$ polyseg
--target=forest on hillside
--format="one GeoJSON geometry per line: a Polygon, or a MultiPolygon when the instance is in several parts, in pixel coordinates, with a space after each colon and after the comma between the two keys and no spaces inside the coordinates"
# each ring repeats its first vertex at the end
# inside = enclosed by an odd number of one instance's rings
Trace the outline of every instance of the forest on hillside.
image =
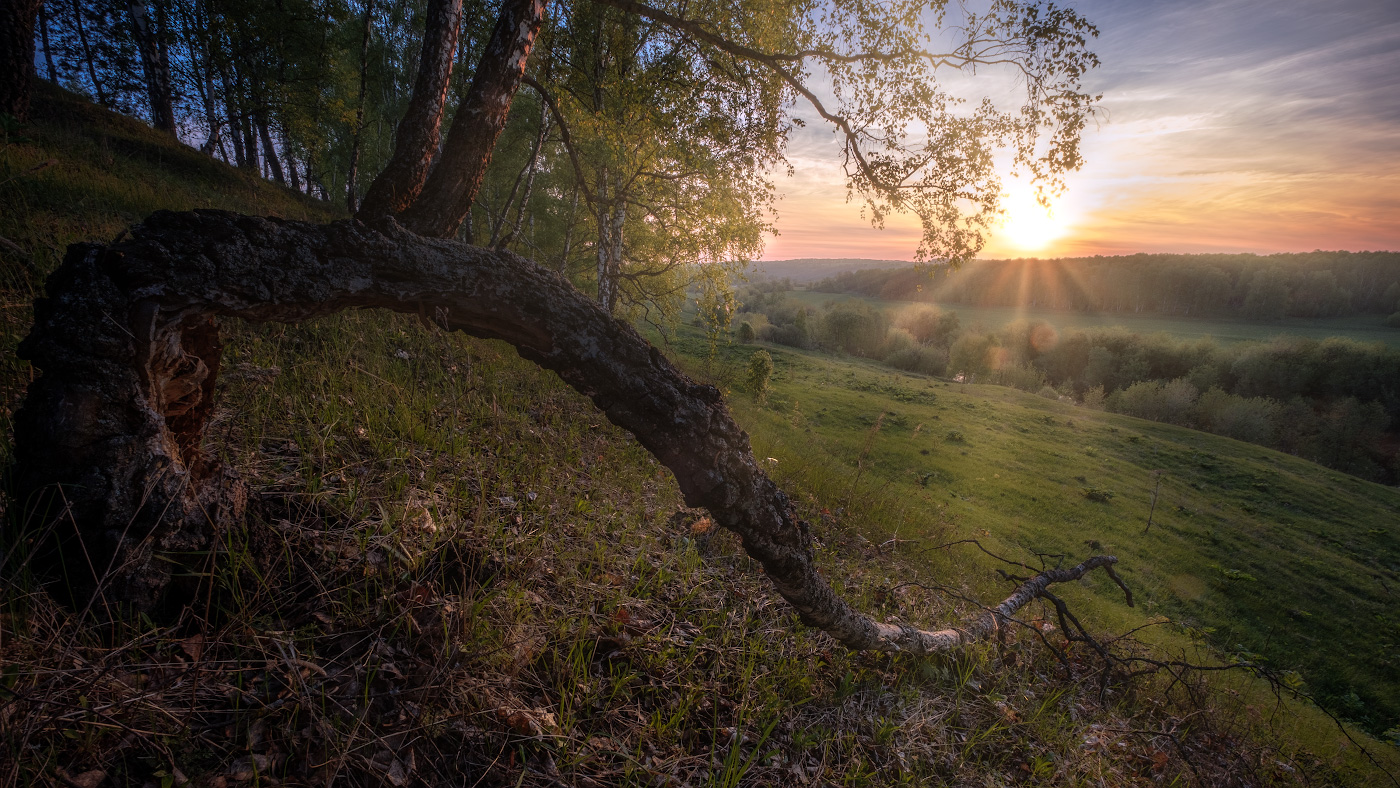
{"type": "Polygon", "coordinates": [[[859,294],[889,300],[936,302],[989,306],[1029,306],[1074,311],[1202,317],[1230,316],[1259,321],[1279,320],[1286,317],[1325,318],[1361,313],[1395,316],[1390,322],[1400,328],[1400,252],[1315,251],[1310,253],[1250,254],[1142,254],[1108,257],[976,261],[958,269],[942,266],[912,266],[840,272],[809,286],[819,292],[859,294]]]}

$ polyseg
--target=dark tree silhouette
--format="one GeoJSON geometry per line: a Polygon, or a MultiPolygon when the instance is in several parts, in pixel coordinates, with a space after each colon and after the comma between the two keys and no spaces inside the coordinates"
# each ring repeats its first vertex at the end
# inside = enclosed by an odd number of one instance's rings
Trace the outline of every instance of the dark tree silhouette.
{"type": "Polygon", "coordinates": [[[6,0],[0,7],[0,113],[10,114],[21,120],[26,120],[29,110],[31,85],[35,75],[34,61],[35,53],[34,27],[44,0],[6,0]]]}

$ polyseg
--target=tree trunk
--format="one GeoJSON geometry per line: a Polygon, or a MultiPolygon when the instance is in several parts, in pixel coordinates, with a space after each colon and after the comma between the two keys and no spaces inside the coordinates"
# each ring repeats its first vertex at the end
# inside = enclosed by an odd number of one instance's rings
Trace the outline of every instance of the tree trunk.
{"type": "Polygon", "coordinates": [[[576,182],[572,190],[568,224],[566,228],[560,256],[556,270],[563,275],[567,275],[574,231],[576,227],[577,212],[580,188],[576,182]]]}
{"type": "Polygon", "coordinates": [[[813,560],[807,526],[753,458],[747,434],[732,420],[717,389],[690,381],[635,331],[573,288],[564,277],[511,253],[415,236],[388,219],[372,227],[352,220],[321,226],[212,211],[156,212],[121,244],[74,244],[35,307],[36,326],[18,349],[40,372],[15,420],[15,472],[21,499],[61,486],[67,524],[55,533],[73,533],[60,552],[68,581],[143,609],[153,608],[180,553],[206,549],[216,530],[236,521],[243,509],[244,488],[203,446],[221,354],[216,316],[291,323],[356,307],[441,315],[447,328],[511,343],[523,357],[559,374],[672,470],[688,505],[708,508],[716,522],[733,531],[806,624],[822,628],[849,648],[930,653],[991,633],[1050,584],[1075,579],[1117,560],[1103,555],[1070,570],[1050,570],[1030,579],[998,607],[959,628],[932,632],[878,623],[855,611],[822,580],[813,560]]]}
{"type": "Polygon", "coordinates": [[[608,171],[604,168],[599,178],[596,209],[598,240],[596,252],[597,264],[597,301],[609,314],[614,311],[618,300],[623,239],[623,226],[625,222],[625,205],[616,186],[609,192],[608,171]]]}
{"type": "Polygon", "coordinates": [[[364,12],[358,100],[352,145],[347,173],[347,189],[346,198],[348,210],[353,214],[358,212],[358,170],[364,123],[364,113],[367,85],[368,58],[372,27],[374,0],[366,0],[364,12]]]}
{"type": "MultiPolygon", "coordinates": [[[[302,186],[297,167],[297,162],[294,156],[289,153],[286,162],[286,170],[290,186],[294,191],[301,192],[302,186]]],[[[284,146],[286,141],[284,135],[284,146]]]]}
{"type": "Polygon", "coordinates": [[[538,128],[526,166],[518,173],[508,198],[503,206],[498,225],[493,231],[492,238],[488,246],[497,249],[506,249],[520,228],[525,217],[532,194],[534,180],[539,166],[542,147],[549,130],[549,117],[547,105],[542,101],[538,128]],[[523,184],[523,192],[516,203],[516,195],[523,184]],[[514,208],[515,217],[513,221],[508,218],[514,208]]]}
{"type": "Polygon", "coordinates": [[[506,0],[466,96],[458,107],[442,154],[417,199],[401,214],[404,225],[420,235],[444,238],[454,238],[470,209],[482,182],[496,142],[506,123],[513,97],[520,84],[536,36],[543,23],[544,0],[506,0]]]}
{"type": "Polygon", "coordinates": [[[84,54],[84,61],[98,101],[103,106],[111,106],[108,98],[98,78],[95,67],[93,54],[87,36],[83,16],[83,7],[78,0],[73,0],[72,4],[74,10],[75,28],[79,36],[80,44],[84,54]]]}
{"type": "Polygon", "coordinates": [[[241,128],[240,115],[237,111],[233,82],[229,78],[227,71],[224,67],[220,66],[220,78],[223,86],[225,110],[230,141],[234,154],[234,164],[241,169],[247,166],[245,158],[245,148],[241,128]]]}
{"type": "Polygon", "coordinates": [[[209,15],[201,2],[190,8],[180,5],[186,30],[198,30],[198,44],[190,43],[189,48],[191,64],[209,132],[209,136],[199,149],[211,157],[222,146],[221,133],[222,124],[218,116],[215,99],[216,92],[213,75],[214,69],[208,25],[209,15]]]}
{"type": "Polygon", "coordinates": [[[424,35],[417,78],[408,108],[398,126],[393,157],[371,185],[359,209],[358,218],[364,221],[398,214],[405,210],[421,192],[438,149],[442,117],[454,63],[462,16],[462,0],[430,0],[427,9],[424,35]]]}
{"type": "Polygon", "coordinates": [[[285,186],[287,182],[281,164],[280,157],[274,145],[270,134],[268,121],[265,112],[260,112],[256,120],[260,137],[262,141],[265,160],[276,183],[285,186]]]}
{"type": "Polygon", "coordinates": [[[28,116],[32,83],[35,77],[35,25],[43,0],[6,0],[0,7],[0,113],[6,113],[25,121],[28,116]]]}
{"type": "Polygon", "coordinates": [[[157,32],[150,23],[145,3],[140,0],[129,0],[128,8],[141,58],[153,124],[156,129],[174,134],[175,128],[171,82],[167,60],[157,32]]]}
{"type": "Polygon", "coordinates": [[[58,84],[58,77],[52,55],[52,47],[48,27],[48,16],[42,0],[39,0],[39,21],[41,37],[43,43],[48,80],[56,85],[58,84]]]}

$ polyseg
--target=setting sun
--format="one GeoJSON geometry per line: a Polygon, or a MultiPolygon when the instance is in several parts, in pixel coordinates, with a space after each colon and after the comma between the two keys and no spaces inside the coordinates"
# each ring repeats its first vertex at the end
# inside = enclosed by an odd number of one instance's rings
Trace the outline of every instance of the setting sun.
{"type": "Polygon", "coordinates": [[[1027,251],[1037,251],[1066,234],[1067,229],[1062,219],[1053,208],[1048,209],[1037,202],[1033,188],[1025,184],[1015,183],[1005,195],[1002,204],[1004,215],[999,227],[994,230],[993,236],[1011,246],[1027,251]]]}

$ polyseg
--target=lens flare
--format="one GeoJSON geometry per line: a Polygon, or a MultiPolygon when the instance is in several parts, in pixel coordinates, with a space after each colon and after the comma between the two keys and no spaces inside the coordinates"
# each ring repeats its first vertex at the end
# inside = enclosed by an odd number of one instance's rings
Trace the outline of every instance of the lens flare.
{"type": "Polygon", "coordinates": [[[1048,209],[1037,202],[1033,188],[1026,184],[1016,183],[1005,193],[1002,204],[1004,214],[1001,225],[996,235],[1010,245],[1026,251],[1034,251],[1042,249],[1066,234],[1068,229],[1052,209],[1048,209]]]}

